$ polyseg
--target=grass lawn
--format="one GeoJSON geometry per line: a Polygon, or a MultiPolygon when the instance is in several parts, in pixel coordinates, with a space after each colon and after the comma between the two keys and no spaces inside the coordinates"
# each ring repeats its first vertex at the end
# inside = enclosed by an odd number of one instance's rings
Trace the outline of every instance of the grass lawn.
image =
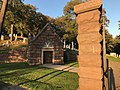
{"type": "MultiPolygon", "coordinates": [[[[68,61],[70,62],[65,62],[64,66],[65,65],[75,67],[77,67],[78,69],[79,66],[77,61],[68,61]]],[[[107,58],[111,61],[120,62],[120,58],[118,58],[111,56],[107,56],[107,58]]]]}
{"type": "Polygon", "coordinates": [[[79,66],[77,61],[68,61],[67,63],[66,61],[64,65],[70,66],[78,68],[79,66]]]}
{"type": "Polygon", "coordinates": [[[78,77],[77,73],[66,72],[52,69],[44,68],[42,68],[38,66],[30,66],[26,63],[12,63],[10,64],[0,64],[0,90],[2,87],[6,87],[7,84],[18,85],[19,86],[27,88],[30,90],[77,90],[78,86],[78,77]],[[4,83],[8,83],[6,84],[4,83]]]}
{"type": "Polygon", "coordinates": [[[116,58],[112,56],[107,56],[107,58],[111,61],[120,62],[120,58],[116,58]]]}

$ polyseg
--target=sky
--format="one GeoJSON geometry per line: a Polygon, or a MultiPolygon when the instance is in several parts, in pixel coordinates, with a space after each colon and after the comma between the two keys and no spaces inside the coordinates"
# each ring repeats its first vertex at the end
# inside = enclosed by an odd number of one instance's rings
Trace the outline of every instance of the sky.
{"type": "MultiPolygon", "coordinates": [[[[29,4],[31,4],[37,7],[37,11],[43,13],[41,14],[47,15],[53,18],[55,18],[59,17],[63,15],[63,10],[64,6],[71,0],[24,0],[24,3],[29,4]]],[[[106,10],[107,13],[106,14],[107,17],[110,21],[109,27],[107,28],[111,35],[112,34],[114,38],[116,35],[120,35],[120,30],[118,30],[118,20],[120,20],[120,7],[119,3],[120,5],[120,0],[103,0],[103,6],[106,10]]]]}

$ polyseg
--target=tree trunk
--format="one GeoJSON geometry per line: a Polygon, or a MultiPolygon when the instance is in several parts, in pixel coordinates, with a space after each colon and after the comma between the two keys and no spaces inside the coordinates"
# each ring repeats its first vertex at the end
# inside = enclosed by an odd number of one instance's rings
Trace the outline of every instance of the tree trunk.
{"type": "Polygon", "coordinates": [[[9,0],[4,0],[3,3],[0,14],[0,34],[1,36],[1,32],[4,20],[7,7],[8,3],[9,0]]]}

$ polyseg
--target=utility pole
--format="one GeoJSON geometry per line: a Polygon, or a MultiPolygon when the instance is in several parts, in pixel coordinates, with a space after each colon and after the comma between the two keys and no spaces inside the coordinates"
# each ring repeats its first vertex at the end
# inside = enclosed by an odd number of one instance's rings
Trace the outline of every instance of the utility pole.
{"type": "Polygon", "coordinates": [[[5,16],[8,3],[9,0],[3,0],[3,2],[0,14],[0,36],[1,34],[2,28],[5,16]]]}

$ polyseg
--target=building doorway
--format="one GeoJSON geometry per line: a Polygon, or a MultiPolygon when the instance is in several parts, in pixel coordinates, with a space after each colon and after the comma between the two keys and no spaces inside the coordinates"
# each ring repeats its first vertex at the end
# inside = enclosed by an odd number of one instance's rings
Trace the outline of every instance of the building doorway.
{"type": "Polygon", "coordinates": [[[52,63],[53,55],[53,51],[43,51],[43,62],[44,64],[51,63],[52,63]]]}

